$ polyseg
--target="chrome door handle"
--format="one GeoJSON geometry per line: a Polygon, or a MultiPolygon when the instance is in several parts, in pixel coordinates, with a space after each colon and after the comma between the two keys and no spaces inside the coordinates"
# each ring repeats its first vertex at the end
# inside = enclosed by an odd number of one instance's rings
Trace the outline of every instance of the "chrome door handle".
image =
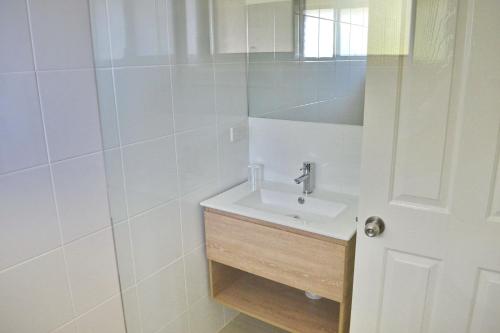
{"type": "Polygon", "coordinates": [[[385,224],[383,220],[379,217],[373,216],[367,219],[365,223],[365,235],[371,238],[376,237],[383,233],[385,229],[385,224]]]}

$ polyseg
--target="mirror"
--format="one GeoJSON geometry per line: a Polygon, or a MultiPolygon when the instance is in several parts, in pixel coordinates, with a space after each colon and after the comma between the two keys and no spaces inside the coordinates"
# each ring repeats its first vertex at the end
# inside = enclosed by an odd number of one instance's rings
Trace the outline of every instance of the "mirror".
{"type": "Polygon", "coordinates": [[[247,57],[247,80],[249,115],[253,117],[357,125],[363,125],[364,91],[367,54],[368,18],[368,0],[214,0],[214,39],[218,42],[213,45],[215,54],[226,56],[239,53],[245,53],[247,57]],[[241,25],[241,21],[246,21],[246,26],[241,25]]]}

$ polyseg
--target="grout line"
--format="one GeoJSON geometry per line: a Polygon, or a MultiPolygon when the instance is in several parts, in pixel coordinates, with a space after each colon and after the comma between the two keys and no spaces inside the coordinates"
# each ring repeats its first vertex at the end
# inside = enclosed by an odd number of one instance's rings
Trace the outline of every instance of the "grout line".
{"type": "MultiPolygon", "coordinates": [[[[154,331],[154,333],[160,333],[167,327],[183,316],[185,315],[189,315],[189,311],[188,310],[181,313],[181,314],[177,316],[173,319],[171,320],[167,323],[159,328],[158,330],[154,331]]],[[[189,316],[187,321],[188,323],[188,328],[189,326],[189,316]]]]}
{"type": "Polygon", "coordinates": [[[93,311],[111,301],[115,298],[120,297],[120,292],[117,293],[107,298],[103,301],[94,306],[88,310],[74,317],[72,320],[68,321],[57,327],[53,330],[50,332],[55,332],[60,329],[70,324],[76,324],[77,320],[78,320],[87,315],[93,311]]]}
{"type": "MultiPolygon", "coordinates": [[[[140,217],[141,217],[151,212],[168,205],[173,203],[174,201],[179,200],[179,197],[177,196],[175,197],[173,197],[173,198],[149,208],[141,211],[138,213],[129,217],[127,219],[129,223],[134,223],[130,220],[140,217]]],[[[122,221],[118,223],[122,223],[126,221],[124,220],[122,220],[122,221]]]]}
{"type": "MultiPolygon", "coordinates": [[[[105,151],[101,150],[97,150],[99,151],[95,151],[75,156],[70,157],[55,161],[50,161],[49,156],[47,158],[47,162],[15,170],[9,171],[5,173],[0,174],[0,178],[4,177],[18,174],[50,166],[48,165],[55,165],[69,161],[87,157],[92,157],[92,156],[101,154],[105,151]]],[[[38,88],[37,78],[35,76],[36,83],[38,88]]],[[[44,135],[44,140],[48,141],[47,140],[44,135]]],[[[41,113],[43,112],[39,112],[42,119],[41,113]]],[[[47,155],[49,153],[46,151],[47,155]]]]}
{"type": "Polygon", "coordinates": [[[90,71],[94,72],[96,68],[94,67],[72,67],[68,68],[64,68],[44,69],[35,69],[35,72],[43,74],[44,73],[51,73],[70,72],[81,72],[90,71]]]}
{"type": "Polygon", "coordinates": [[[198,245],[184,254],[177,257],[167,264],[159,268],[145,276],[140,279],[137,280],[137,282],[129,286],[122,290],[122,292],[127,292],[134,288],[138,287],[141,283],[155,276],[160,273],[164,270],[171,267],[172,266],[179,263],[179,261],[184,260],[184,258],[192,254],[197,251],[201,248],[205,246],[204,242],[203,244],[198,245]]]}
{"type": "Polygon", "coordinates": [[[52,253],[62,249],[63,246],[59,244],[58,246],[45,252],[44,253],[33,256],[20,262],[1,269],[0,271],[0,275],[1,275],[8,272],[8,271],[17,269],[19,267],[29,263],[38,259],[44,256],[52,254],[52,253]]]}
{"type": "Polygon", "coordinates": [[[65,247],[63,246],[64,242],[64,237],[59,205],[56,192],[55,179],[51,159],[51,154],[47,134],[47,128],[45,120],[45,115],[40,88],[39,75],[37,71],[36,54],[33,37],[33,29],[31,19],[31,9],[29,0],[26,0],[26,4],[28,19],[28,23],[30,35],[30,39],[32,48],[33,59],[35,70],[35,77],[38,99],[40,110],[42,125],[44,133],[44,137],[49,170],[50,172],[50,176],[52,195],[54,203],[59,232],[59,240],[61,247],[61,251],[63,259],[65,275],[72,308],[72,316],[76,317],[76,309],[72,285],[70,277],[67,257],[65,247]]]}
{"type": "Polygon", "coordinates": [[[195,128],[183,130],[182,131],[174,132],[170,134],[153,138],[136,141],[131,143],[123,144],[121,146],[117,146],[104,149],[104,152],[115,150],[122,148],[126,148],[138,145],[147,143],[151,143],[162,140],[172,138],[175,136],[186,134],[194,133],[200,131],[200,130],[209,129],[216,127],[215,123],[214,125],[208,125],[200,126],[195,128]]]}
{"type": "Polygon", "coordinates": [[[45,168],[49,166],[49,162],[45,163],[29,167],[16,170],[7,172],[2,174],[0,174],[0,179],[19,174],[39,169],[45,168]]]}

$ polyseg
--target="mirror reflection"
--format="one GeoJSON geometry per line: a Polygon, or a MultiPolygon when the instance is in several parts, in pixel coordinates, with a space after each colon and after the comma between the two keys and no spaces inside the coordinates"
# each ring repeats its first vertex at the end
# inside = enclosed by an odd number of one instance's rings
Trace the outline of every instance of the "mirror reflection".
{"type": "Polygon", "coordinates": [[[214,54],[221,56],[239,53],[247,53],[247,78],[249,114],[252,117],[359,125],[363,124],[364,89],[367,54],[368,20],[368,0],[214,0],[213,40],[214,54]],[[241,25],[241,20],[246,21],[246,27],[241,25]]]}

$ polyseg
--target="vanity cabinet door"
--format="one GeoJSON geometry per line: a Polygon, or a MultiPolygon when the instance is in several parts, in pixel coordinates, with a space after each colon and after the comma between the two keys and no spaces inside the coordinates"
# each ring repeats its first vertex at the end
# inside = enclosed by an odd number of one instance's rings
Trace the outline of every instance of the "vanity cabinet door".
{"type": "Polygon", "coordinates": [[[207,255],[209,259],[298,289],[306,290],[335,301],[342,302],[344,286],[346,246],[333,241],[323,240],[241,219],[216,213],[209,211],[205,211],[205,218],[207,255]]]}

